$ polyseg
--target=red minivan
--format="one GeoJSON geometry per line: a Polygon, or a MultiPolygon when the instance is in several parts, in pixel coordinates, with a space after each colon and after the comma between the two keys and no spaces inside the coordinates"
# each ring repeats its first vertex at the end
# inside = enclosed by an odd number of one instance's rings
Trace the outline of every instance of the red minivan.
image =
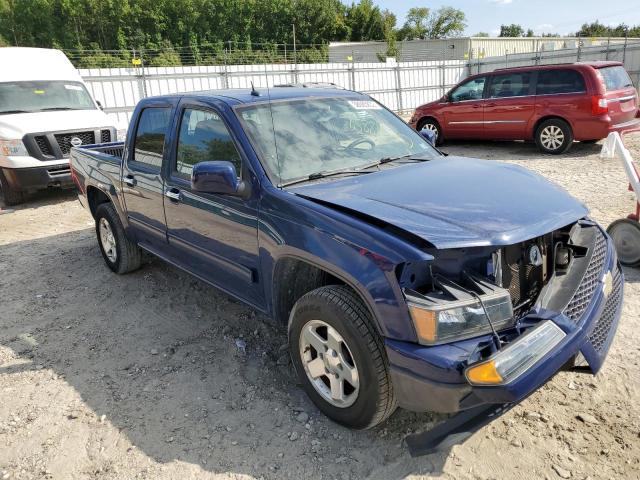
{"type": "Polygon", "coordinates": [[[418,107],[410,120],[410,125],[417,130],[427,129],[435,131],[438,145],[447,139],[534,140],[541,151],[553,154],[565,153],[576,139],[582,142],[594,142],[604,138],[612,131],[626,132],[640,129],[638,114],[638,95],[628,74],[620,62],[585,62],[579,63],[499,69],[489,73],[470,76],[456,86],[441,99],[418,107]]]}

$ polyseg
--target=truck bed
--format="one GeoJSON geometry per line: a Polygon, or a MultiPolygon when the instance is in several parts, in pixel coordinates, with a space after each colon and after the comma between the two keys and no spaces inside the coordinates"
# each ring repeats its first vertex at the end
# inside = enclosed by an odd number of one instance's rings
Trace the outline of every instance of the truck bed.
{"type": "Polygon", "coordinates": [[[90,185],[100,185],[102,189],[115,192],[120,189],[121,181],[121,170],[124,148],[124,142],[114,142],[108,143],[82,146],[72,148],[70,154],[70,165],[72,172],[72,176],[77,185],[80,190],[80,197],[86,196],[87,188],[90,185]]]}

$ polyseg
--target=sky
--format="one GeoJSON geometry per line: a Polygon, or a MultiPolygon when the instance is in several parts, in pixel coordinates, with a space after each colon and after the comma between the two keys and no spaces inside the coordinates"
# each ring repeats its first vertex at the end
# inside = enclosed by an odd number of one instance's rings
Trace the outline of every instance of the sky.
{"type": "Polygon", "coordinates": [[[601,23],[617,25],[622,22],[631,25],[640,25],[640,0],[474,0],[452,0],[435,2],[423,0],[373,0],[383,9],[388,9],[397,15],[397,25],[401,26],[404,22],[407,11],[412,7],[428,7],[436,10],[442,6],[450,6],[464,11],[467,17],[467,28],[464,35],[472,35],[479,32],[486,32],[493,36],[498,36],[500,25],[514,23],[522,25],[526,31],[529,27],[538,35],[544,33],[559,33],[563,35],[576,32],[583,23],[599,20],[601,23]]]}

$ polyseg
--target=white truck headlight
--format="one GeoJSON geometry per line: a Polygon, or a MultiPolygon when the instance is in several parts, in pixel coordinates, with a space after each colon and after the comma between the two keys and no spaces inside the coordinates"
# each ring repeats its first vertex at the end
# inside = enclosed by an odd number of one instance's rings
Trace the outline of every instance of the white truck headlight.
{"type": "Polygon", "coordinates": [[[4,140],[0,139],[0,154],[4,156],[29,156],[26,148],[21,140],[4,140]]]}
{"type": "Polygon", "coordinates": [[[506,384],[514,380],[535,364],[565,338],[566,334],[551,320],[546,320],[501,350],[492,355],[489,359],[469,366],[465,371],[465,375],[469,384],[486,386],[506,384]]]}
{"type": "Polygon", "coordinates": [[[418,338],[419,343],[426,345],[434,345],[472,337],[484,334],[492,331],[491,324],[495,330],[503,329],[514,324],[512,302],[508,291],[486,281],[475,279],[473,285],[469,287],[476,295],[471,295],[468,290],[458,288],[456,284],[444,285],[442,291],[419,294],[415,292],[404,292],[418,338]],[[482,300],[483,306],[478,299],[482,300]]]}
{"type": "Polygon", "coordinates": [[[126,141],[127,129],[125,128],[121,128],[123,129],[117,129],[116,134],[116,141],[121,142],[122,142],[126,141]]]}

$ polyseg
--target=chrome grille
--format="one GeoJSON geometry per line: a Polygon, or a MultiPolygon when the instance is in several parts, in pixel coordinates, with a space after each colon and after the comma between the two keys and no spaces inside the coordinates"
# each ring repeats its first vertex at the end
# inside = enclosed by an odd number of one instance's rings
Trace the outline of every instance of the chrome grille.
{"type": "Polygon", "coordinates": [[[79,138],[82,142],[82,145],[89,145],[95,143],[95,135],[93,131],[85,131],[83,132],[78,132],[66,133],[54,134],[55,138],[63,154],[63,155],[67,156],[69,154],[71,147],[71,139],[75,137],[79,138]]]}
{"type": "Polygon", "coordinates": [[[607,342],[613,322],[622,304],[622,274],[618,267],[614,272],[613,287],[604,307],[603,312],[598,321],[595,328],[589,337],[589,341],[597,352],[601,353],[607,342]]]}
{"type": "Polygon", "coordinates": [[[601,285],[600,281],[604,267],[606,256],[607,246],[606,239],[600,230],[596,228],[596,238],[591,259],[584,276],[575,294],[563,312],[567,317],[576,322],[580,319],[590,302],[598,286],[601,285]]]}
{"type": "Polygon", "coordinates": [[[101,143],[107,143],[111,142],[111,131],[109,130],[103,129],[101,132],[101,143]]]}
{"type": "Polygon", "coordinates": [[[34,139],[42,155],[46,157],[53,157],[54,155],[48,142],[45,136],[36,136],[34,139]]]}

